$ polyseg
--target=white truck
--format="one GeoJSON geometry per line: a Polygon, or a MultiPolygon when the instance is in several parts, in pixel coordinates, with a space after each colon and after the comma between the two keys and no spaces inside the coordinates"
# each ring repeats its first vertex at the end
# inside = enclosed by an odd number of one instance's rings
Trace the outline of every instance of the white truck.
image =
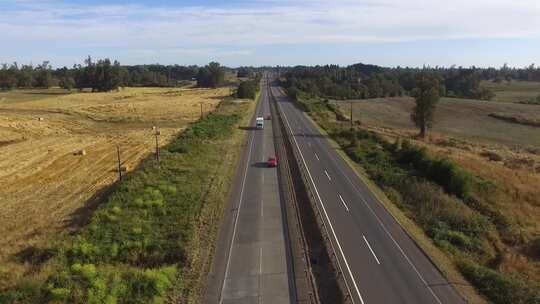
{"type": "Polygon", "coordinates": [[[256,128],[259,129],[263,129],[264,127],[264,118],[262,117],[256,117],[256,128]]]}

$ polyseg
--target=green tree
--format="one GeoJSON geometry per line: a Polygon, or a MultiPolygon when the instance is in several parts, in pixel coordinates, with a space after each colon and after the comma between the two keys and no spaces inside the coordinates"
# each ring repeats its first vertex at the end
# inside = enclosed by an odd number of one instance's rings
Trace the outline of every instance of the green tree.
{"type": "Polygon", "coordinates": [[[18,69],[16,65],[15,64],[10,66],[6,64],[2,64],[2,68],[0,70],[0,89],[5,90],[9,90],[15,88],[17,85],[17,77],[18,69]]]}
{"type": "Polygon", "coordinates": [[[18,87],[29,88],[33,87],[34,79],[34,68],[30,65],[23,65],[20,70],[19,72],[18,81],[18,87]]]}
{"type": "Polygon", "coordinates": [[[52,70],[51,66],[49,65],[49,61],[44,61],[42,64],[37,66],[35,70],[35,87],[48,88],[52,86],[53,85],[52,70]]]}
{"type": "Polygon", "coordinates": [[[244,98],[255,99],[257,90],[258,88],[258,82],[254,80],[250,80],[248,81],[244,81],[240,83],[237,90],[236,95],[239,98],[244,98]]]}
{"type": "Polygon", "coordinates": [[[411,119],[420,130],[420,136],[425,139],[427,136],[428,129],[433,125],[435,109],[440,97],[440,84],[439,80],[435,75],[425,72],[417,74],[416,82],[416,86],[412,93],[415,98],[415,102],[416,104],[411,114],[411,119]]]}
{"type": "Polygon", "coordinates": [[[219,63],[215,62],[211,62],[206,66],[200,69],[197,76],[197,85],[200,87],[210,87],[214,88],[219,86],[223,84],[225,79],[225,71],[219,63]]]}

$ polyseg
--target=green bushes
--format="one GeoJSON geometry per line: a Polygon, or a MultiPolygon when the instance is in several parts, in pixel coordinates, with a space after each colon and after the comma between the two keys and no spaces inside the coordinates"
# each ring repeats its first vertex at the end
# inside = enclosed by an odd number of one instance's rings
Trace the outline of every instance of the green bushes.
{"type": "Polygon", "coordinates": [[[65,303],[145,303],[162,303],[167,292],[174,285],[177,275],[177,271],[175,266],[167,266],[162,268],[141,270],[137,269],[120,270],[119,272],[114,272],[107,269],[99,269],[92,264],[84,264],[74,263],[68,271],[63,271],[51,276],[47,282],[42,296],[46,302],[65,303]]]}
{"type": "Polygon", "coordinates": [[[515,277],[510,276],[477,264],[469,260],[463,259],[458,264],[459,269],[466,277],[473,284],[484,294],[488,297],[491,302],[497,304],[505,304],[509,303],[518,304],[536,304],[540,303],[540,291],[529,288],[524,282],[515,277]]]}
{"type": "Polygon", "coordinates": [[[259,81],[253,80],[249,80],[247,81],[241,81],[239,85],[236,92],[236,97],[240,98],[244,98],[255,99],[259,88],[259,81]]]}
{"type": "Polygon", "coordinates": [[[401,149],[397,151],[397,159],[401,164],[410,165],[423,176],[435,182],[440,185],[449,193],[464,199],[469,197],[471,193],[473,179],[471,175],[458,167],[453,163],[445,159],[433,159],[432,157],[428,156],[424,149],[415,147],[406,141],[403,144],[401,149]]]}

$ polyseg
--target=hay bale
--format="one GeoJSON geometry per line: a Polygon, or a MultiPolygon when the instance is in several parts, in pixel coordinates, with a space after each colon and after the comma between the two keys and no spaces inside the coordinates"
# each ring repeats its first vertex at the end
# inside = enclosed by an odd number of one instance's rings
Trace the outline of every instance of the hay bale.
{"type": "Polygon", "coordinates": [[[127,165],[123,165],[125,166],[121,166],[120,169],[121,172],[125,172],[129,170],[129,166],[127,165]]]}
{"type": "Polygon", "coordinates": [[[40,117],[39,116],[38,121],[44,121],[44,118],[42,117],[40,117]]]}
{"type": "Polygon", "coordinates": [[[81,156],[85,156],[86,154],[86,150],[84,149],[82,149],[77,151],[73,154],[76,155],[81,156]]]}

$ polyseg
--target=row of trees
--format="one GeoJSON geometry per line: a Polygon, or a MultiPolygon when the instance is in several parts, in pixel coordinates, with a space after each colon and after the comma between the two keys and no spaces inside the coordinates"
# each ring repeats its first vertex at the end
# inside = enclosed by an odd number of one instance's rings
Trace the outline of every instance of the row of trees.
{"type": "Polygon", "coordinates": [[[369,98],[395,96],[406,94],[415,97],[415,106],[411,113],[410,118],[419,129],[421,137],[425,138],[435,119],[434,115],[437,104],[441,96],[461,97],[465,98],[490,99],[495,95],[490,91],[480,87],[480,82],[483,78],[482,71],[474,68],[466,69],[404,69],[397,68],[393,69],[383,68],[375,66],[358,64],[344,68],[335,66],[298,67],[288,69],[285,73],[285,79],[284,84],[292,98],[300,92],[306,93],[314,97],[346,99],[357,98],[369,98]]]}
{"type": "Polygon", "coordinates": [[[145,65],[123,66],[118,62],[105,59],[95,61],[89,56],[82,65],[78,64],[70,68],[65,67],[57,69],[53,69],[47,60],[38,66],[29,65],[5,64],[0,65],[0,90],[7,90],[17,88],[46,88],[57,86],[68,89],[76,88],[81,89],[87,88],[96,91],[106,91],[115,89],[120,86],[144,86],[173,87],[195,79],[200,87],[216,87],[224,84],[226,68],[215,62],[203,67],[194,66],[164,65],[145,65]]]}
{"type": "Polygon", "coordinates": [[[12,65],[2,64],[0,71],[0,89],[6,90],[18,87],[23,88],[31,88],[35,87],[42,88],[48,88],[54,84],[53,77],[53,71],[47,60],[41,64],[36,66],[26,65],[19,66],[16,62],[12,65]]]}
{"type": "Polygon", "coordinates": [[[286,86],[295,88],[313,95],[329,98],[342,99],[357,99],[398,96],[412,93],[418,74],[428,71],[438,79],[441,96],[489,100],[495,96],[493,92],[480,86],[482,80],[502,81],[510,79],[540,81],[540,69],[532,65],[522,69],[508,68],[506,65],[499,69],[490,68],[484,69],[473,67],[467,68],[457,67],[443,68],[439,67],[409,68],[385,68],[373,65],[357,64],[346,67],[341,67],[334,65],[318,66],[312,67],[300,66],[284,69],[286,78],[286,86]]]}

